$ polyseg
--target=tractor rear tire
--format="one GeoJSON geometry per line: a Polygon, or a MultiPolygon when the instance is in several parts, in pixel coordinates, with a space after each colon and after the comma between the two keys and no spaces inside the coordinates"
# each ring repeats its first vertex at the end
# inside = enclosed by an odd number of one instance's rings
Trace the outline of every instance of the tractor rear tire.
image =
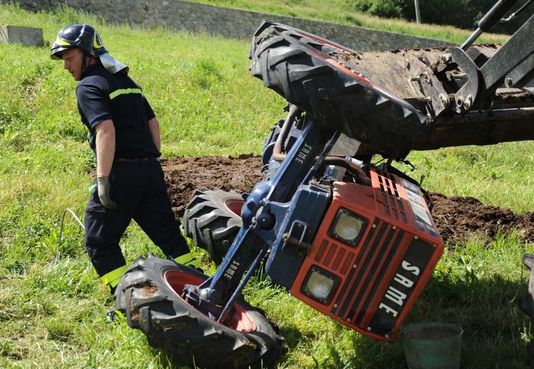
{"type": "Polygon", "coordinates": [[[276,332],[263,314],[241,299],[237,300],[231,320],[223,325],[211,319],[184,300],[181,296],[185,284],[199,285],[208,277],[195,269],[150,255],[148,258],[139,257],[125,274],[115,292],[115,308],[124,314],[130,327],[141,330],[146,336],[151,346],[163,350],[177,366],[186,365],[197,368],[240,368],[273,366],[278,360],[281,353],[281,343],[283,339],[276,332]]]}
{"type": "Polygon", "coordinates": [[[211,258],[217,265],[221,263],[242,226],[241,211],[244,201],[242,196],[238,193],[219,190],[207,190],[205,191],[197,191],[186,207],[183,218],[183,230],[187,237],[192,238],[195,244],[199,247],[207,250],[211,258]]]}

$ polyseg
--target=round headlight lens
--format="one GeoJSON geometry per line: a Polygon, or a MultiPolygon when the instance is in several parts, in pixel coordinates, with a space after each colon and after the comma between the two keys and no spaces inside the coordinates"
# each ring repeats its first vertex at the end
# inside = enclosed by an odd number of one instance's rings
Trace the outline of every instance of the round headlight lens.
{"type": "Polygon", "coordinates": [[[324,303],[328,302],[337,284],[337,277],[326,271],[314,266],[311,269],[307,277],[302,290],[305,294],[318,301],[324,303]]]}
{"type": "Polygon", "coordinates": [[[352,213],[345,209],[340,209],[334,221],[332,229],[332,235],[336,238],[341,240],[353,246],[355,245],[364,228],[366,223],[365,220],[352,213]]]}

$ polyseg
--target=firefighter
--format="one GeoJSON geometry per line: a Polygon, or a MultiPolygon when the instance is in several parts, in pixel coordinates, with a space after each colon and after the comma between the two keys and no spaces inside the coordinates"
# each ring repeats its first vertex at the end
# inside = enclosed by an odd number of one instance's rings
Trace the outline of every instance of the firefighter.
{"type": "Polygon", "coordinates": [[[189,251],[187,244],[179,229],[180,224],[173,215],[160,162],[160,135],[159,122],[141,89],[128,75],[128,67],[112,57],[105,48],[100,37],[92,26],[85,24],[72,24],[60,30],[51,49],[51,58],[63,60],[64,66],[78,83],[76,93],[79,113],[82,121],[89,131],[89,143],[96,156],[96,179],[85,212],[85,243],[90,260],[104,284],[108,285],[113,293],[127,267],[119,242],[132,218],[168,258],[182,264],[196,266],[196,260],[189,251]]]}

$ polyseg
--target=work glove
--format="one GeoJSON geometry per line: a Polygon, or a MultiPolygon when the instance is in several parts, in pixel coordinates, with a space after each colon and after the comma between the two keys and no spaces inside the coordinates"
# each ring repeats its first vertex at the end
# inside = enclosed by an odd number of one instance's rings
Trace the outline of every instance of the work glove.
{"type": "Polygon", "coordinates": [[[97,189],[99,198],[101,203],[105,208],[110,209],[117,209],[117,204],[111,200],[110,195],[110,184],[108,176],[102,176],[97,178],[97,189]]]}

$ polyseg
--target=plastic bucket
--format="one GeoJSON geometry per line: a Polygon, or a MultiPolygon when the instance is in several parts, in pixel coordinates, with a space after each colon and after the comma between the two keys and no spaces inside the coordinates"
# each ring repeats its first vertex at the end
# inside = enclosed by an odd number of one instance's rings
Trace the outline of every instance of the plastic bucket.
{"type": "Polygon", "coordinates": [[[401,333],[401,338],[407,363],[409,369],[459,369],[461,356],[461,337],[464,330],[457,325],[437,322],[425,322],[408,325],[402,328],[401,333]]]}

